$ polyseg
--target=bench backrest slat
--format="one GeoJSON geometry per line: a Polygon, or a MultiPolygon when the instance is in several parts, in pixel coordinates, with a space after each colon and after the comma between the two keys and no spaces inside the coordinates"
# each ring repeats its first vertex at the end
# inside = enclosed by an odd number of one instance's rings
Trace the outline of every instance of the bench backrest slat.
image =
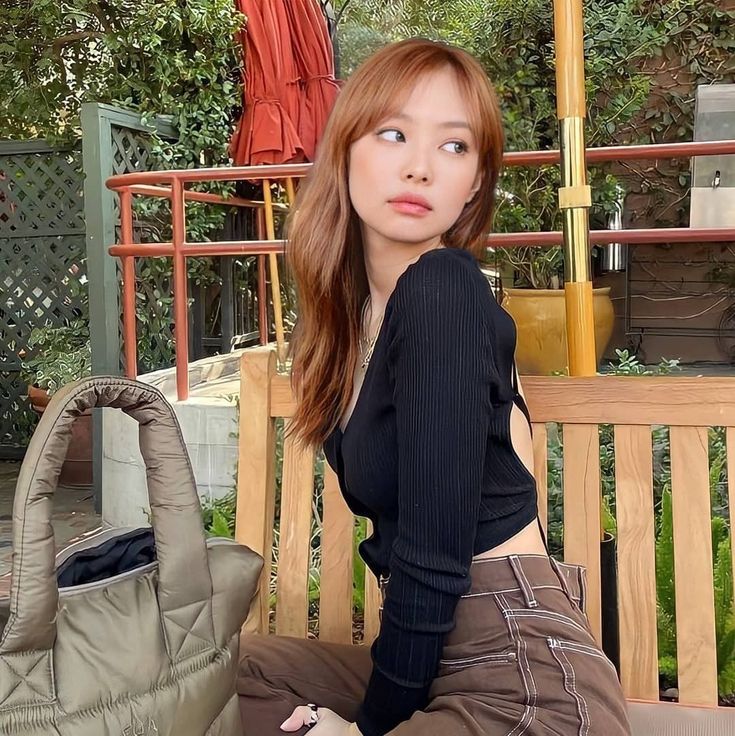
{"type": "Polygon", "coordinates": [[[353,631],[353,567],[355,519],[343,500],[335,473],[327,466],[324,473],[324,498],[320,594],[319,625],[320,638],[334,643],[352,643],[353,631]]]}
{"type": "Polygon", "coordinates": [[[314,452],[302,449],[295,441],[291,434],[284,438],[278,557],[278,572],[276,590],[276,634],[285,636],[306,637],[308,630],[309,598],[309,576],[311,545],[312,504],[314,496],[314,452]]]}
{"type": "Polygon", "coordinates": [[[672,426],[671,431],[671,455],[673,531],[675,580],[684,583],[675,585],[677,649],[680,696],[686,703],[708,705],[717,704],[717,668],[715,626],[711,508],[709,480],[708,433],[705,427],[672,426]]]}
{"type": "MultiPolygon", "coordinates": [[[[564,559],[588,567],[588,611],[594,634],[601,636],[600,504],[601,500],[600,425],[614,425],[614,473],[618,561],[618,601],[622,683],[627,697],[656,700],[659,688],[653,454],[652,430],[655,425],[669,426],[672,494],[678,682],[681,703],[708,705],[717,704],[717,679],[712,534],[712,508],[709,484],[708,428],[727,426],[727,458],[731,528],[735,518],[735,378],[645,377],[595,377],[584,378],[526,377],[523,382],[534,426],[533,451],[542,525],[547,527],[551,431],[562,433],[564,559]]],[[[276,418],[288,419],[296,409],[288,376],[277,374],[274,349],[260,348],[245,352],[241,365],[240,462],[238,474],[237,539],[264,555],[269,573],[263,576],[258,599],[246,628],[306,637],[310,603],[318,604],[319,637],[332,642],[351,643],[355,624],[353,570],[362,564],[355,556],[355,519],[342,500],[334,473],[289,439],[284,442],[280,504],[276,497],[276,418]],[[320,584],[309,599],[310,554],[321,550],[320,584]],[[324,490],[319,509],[314,500],[314,477],[323,472],[324,490]],[[274,526],[280,530],[277,566],[272,559],[274,526]],[[270,617],[272,591],[276,591],[275,626],[270,617]]],[[[379,592],[373,575],[365,574],[363,634],[365,643],[372,641],[379,631],[379,592]]]]}
{"type": "Polygon", "coordinates": [[[653,496],[653,463],[651,427],[621,425],[615,427],[615,467],[617,508],[618,554],[618,583],[621,678],[626,682],[628,689],[640,698],[656,700],[659,691],[656,591],[655,527],[653,496]]]}
{"type": "Polygon", "coordinates": [[[533,423],[532,427],[533,435],[533,447],[534,465],[538,497],[539,517],[542,527],[546,533],[548,525],[548,435],[546,425],[541,423],[533,423]]]}
{"type": "Polygon", "coordinates": [[[598,426],[590,424],[564,424],[563,429],[564,453],[563,457],[564,501],[564,561],[586,566],[588,590],[587,603],[587,614],[593,632],[599,641],[601,637],[600,578],[600,540],[601,536],[599,442],[598,426]]]}
{"type": "Polygon", "coordinates": [[[266,632],[269,626],[269,590],[272,559],[276,488],[275,472],[276,458],[276,445],[275,424],[271,404],[271,385],[276,372],[276,355],[272,349],[248,351],[241,361],[240,397],[238,481],[236,512],[236,539],[264,557],[264,569],[260,581],[259,591],[245,628],[251,631],[266,632]],[[243,399],[246,403],[246,409],[242,409],[243,399]]]}

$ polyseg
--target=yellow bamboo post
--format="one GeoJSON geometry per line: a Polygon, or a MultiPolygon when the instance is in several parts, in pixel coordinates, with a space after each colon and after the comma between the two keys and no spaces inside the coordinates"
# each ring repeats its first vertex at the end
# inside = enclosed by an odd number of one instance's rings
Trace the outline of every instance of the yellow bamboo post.
{"type": "MultiPolygon", "coordinates": [[[[276,336],[277,353],[280,364],[285,361],[285,339],[278,267],[277,254],[269,253],[269,260],[271,283],[271,287],[276,336]]],[[[272,197],[269,180],[263,180],[263,191],[266,226],[266,236],[268,240],[275,241],[275,227],[272,197]]]]}
{"type": "Polygon", "coordinates": [[[584,132],[586,110],[584,69],[583,20],[583,0],[554,0],[557,108],[560,128],[561,172],[561,187],[559,191],[559,205],[563,215],[566,320],[569,372],[571,376],[587,376],[596,374],[596,365],[592,284],[591,279],[588,211],[591,204],[591,189],[587,183],[584,132]]]}
{"type": "Polygon", "coordinates": [[[290,176],[286,180],[286,189],[289,206],[293,206],[295,201],[295,189],[293,180],[290,176]]]}

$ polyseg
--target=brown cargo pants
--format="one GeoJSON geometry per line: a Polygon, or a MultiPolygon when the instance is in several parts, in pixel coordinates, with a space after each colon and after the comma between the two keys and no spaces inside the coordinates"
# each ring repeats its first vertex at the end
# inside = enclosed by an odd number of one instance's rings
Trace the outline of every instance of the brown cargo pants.
{"type": "MultiPolygon", "coordinates": [[[[471,567],[472,589],[457,605],[455,628],[448,636],[427,706],[389,732],[393,736],[630,736],[624,699],[614,667],[597,646],[589,630],[585,610],[584,568],[554,562],[545,556],[525,555],[475,561],[471,567]]],[[[372,669],[369,648],[271,636],[243,636],[238,684],[245,736],[282,736],[279,727],[296,706],[309,702],[332,709],[345,719],[354,720],[372,669]]]]}

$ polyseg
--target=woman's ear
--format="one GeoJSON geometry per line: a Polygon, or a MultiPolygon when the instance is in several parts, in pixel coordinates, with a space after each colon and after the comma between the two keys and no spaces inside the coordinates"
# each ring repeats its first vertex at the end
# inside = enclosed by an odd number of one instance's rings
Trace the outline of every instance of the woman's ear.
{"type": "Polygon", "coordinates": [[[481,186],[482,182],[482,176],[478,171],[476,178],[469,195],[466,200],[466,204],[469,204],[475,196],[479,190],[481,186]]]}

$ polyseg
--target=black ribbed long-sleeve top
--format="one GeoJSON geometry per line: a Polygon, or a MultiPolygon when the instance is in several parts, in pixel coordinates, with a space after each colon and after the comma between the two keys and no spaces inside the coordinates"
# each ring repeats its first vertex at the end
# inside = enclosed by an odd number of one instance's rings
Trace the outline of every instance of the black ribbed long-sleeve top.
{"type": "Polygon", "coordinates": [[[358,399],[344,432],[337,427],[325,442],[325,455],[338,476],[345,499],[354,513],[371,518],[375,533],[360,546],[361,555],[376,576],[389,576],[379,636],[372,647],[373,671],[357,722],[364,736],[381,736],[426,705],[430,684],[436,673],[445,636],[453,627],[458,598],[469,590],[471,558],[510,538],[537,517],[535,481],[512,448],[509,417],[514,401],[521,402],[512,377],[516,336],[513,321],[497,303],[475,258],[469,252],[444,248],[426,252],[401,275],[388,302],[383,321],[358,399]]]}

